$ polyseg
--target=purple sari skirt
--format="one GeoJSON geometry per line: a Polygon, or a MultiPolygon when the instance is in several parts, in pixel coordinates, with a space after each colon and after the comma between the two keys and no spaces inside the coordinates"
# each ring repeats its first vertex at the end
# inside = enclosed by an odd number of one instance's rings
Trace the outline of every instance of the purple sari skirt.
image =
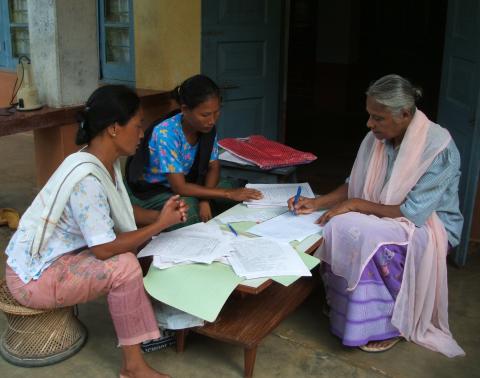
{"type": "Polygon", "coordinates": [[[407,246],[393,244],[381,246],[376,252],[363,271],[357,287],[352,291],[347,291],[347,283],[345,279],[332,273],[330,265],[322,262],[322,277],[325,284],[327,301],[330,307],[330,324],[332,333],[341,338],[344,345],[353,347],[364,345],[371,341],[385,340],[399,335],[399,331],[391,324],[394,305],[401,286],[407,246]]]}

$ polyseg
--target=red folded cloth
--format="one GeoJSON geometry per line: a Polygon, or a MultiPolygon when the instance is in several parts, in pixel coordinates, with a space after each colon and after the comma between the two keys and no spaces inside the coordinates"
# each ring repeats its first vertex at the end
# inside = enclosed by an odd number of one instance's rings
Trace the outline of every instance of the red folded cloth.
{"type": "Polygon", "coordinates": [[[220,146],[241,158],[257,165],[263,169],[269,169],[288,166],[304,164],[314,161],[317,157],[311,153],[299,151],[280,143],[267,139],[260,135],[253,135],[247,138],[227,138],[223,139],[218,142],[220,146]]]}

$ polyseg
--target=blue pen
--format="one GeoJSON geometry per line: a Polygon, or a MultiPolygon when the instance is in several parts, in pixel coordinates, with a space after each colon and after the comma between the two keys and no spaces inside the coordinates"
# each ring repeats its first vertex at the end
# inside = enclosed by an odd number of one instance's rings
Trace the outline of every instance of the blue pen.
{"type": "MultiPolygon", "coordinates": [[[[298,186],[296,194],[294,198],[293,205],[295,207],[295,204],[296,206],[298,202],[300,197],[301,191],[301,186],[298,186]]],[[[295,208],[294,207],[293,211],[293,212],[296,216],[295,208]]]]}
{"type": "Polygon", "coordinates": [[[238,235],[234,228],[228,223],[227,224],[228,227],[235,236],[238,237],[238,235]]]}

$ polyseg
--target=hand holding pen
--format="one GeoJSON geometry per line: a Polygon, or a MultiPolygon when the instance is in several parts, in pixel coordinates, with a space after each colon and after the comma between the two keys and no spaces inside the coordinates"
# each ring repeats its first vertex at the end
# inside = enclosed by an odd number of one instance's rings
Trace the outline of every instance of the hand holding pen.
{"type": "Polygon", "coordinates": [[[293,212],[298,215],[301,214],[309,214],[319,209],[316,203],[316,199],[314,198],[308,198],[300,196],[299,196],[298,200],[296,204],[294,204],[295,198],[297,196],[293,196],[295,197],[292,197],[287,201],[289,210],[293,212]]]}
{"type": "Polygon", "coordinates": [[[296,207],[298,204],[301,192],[301,186],[298,186],[296,194],[294,197],[293,202],[293,207],[292,211],[294,215],[297,215],[296,208],[296,207]]]}

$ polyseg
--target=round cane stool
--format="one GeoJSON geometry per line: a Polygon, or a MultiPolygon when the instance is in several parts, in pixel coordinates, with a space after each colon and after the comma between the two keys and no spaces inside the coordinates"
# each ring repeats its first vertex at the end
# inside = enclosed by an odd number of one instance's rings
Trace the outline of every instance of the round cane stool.
{"type": "Polygon", "coordinates": [[[0,285],[0,309],[5,313],[7,320],[7,327],[0,339],[0,353],[6,360],[15,365],[29,367],[50,365],[61,361],[71,356],[81,349],[87,339],[87,333],[85,328],[75,315],[73,307],[68,307],[49,310],[32,309],[23,306],[14,299],[9,291],[5,280],[1,280],[0,285]]]}

